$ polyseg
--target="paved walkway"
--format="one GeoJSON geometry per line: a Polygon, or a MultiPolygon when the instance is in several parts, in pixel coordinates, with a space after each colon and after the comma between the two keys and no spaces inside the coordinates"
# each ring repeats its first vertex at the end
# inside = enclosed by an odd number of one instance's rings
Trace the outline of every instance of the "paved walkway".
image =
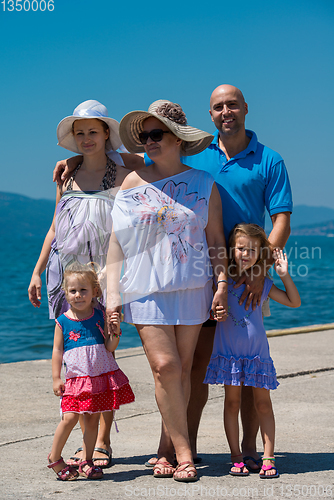
{"type": "MultiPolygon", "coordinates": [[[[137,348],[117,351],[117,359],[120,366],[128,376],[136,396],[136,402],[121,409],[117,414],[119,433],[113,428],[112,435],[115,465],[105,471],[103,480],[94,482],[82,479],[72,482],[57,481],[54,473],[46,467],[46,458],[51,446],[54,431],[59,420],[59,400],[52,395],[51,360],[21,362],[0,365],[1,406],[0,423],[1,484],[0,499],[33,499],[82,500],[142,498],[164,499],[177,498],[218,499],[228,498],[277,499],[290,498],[299,499],[324,499],[334,497],[334,431],[333,427],[334,401],[333,397],[334,377],[334,329],[321,331],[315,326],[311,332],[270,337],[269,341],[280,384],[279,388],[271,393],[276,417],[276,448],[277,464],[281,475],[279,479],[268,481],[260,480],[256,474],[243,478],[229,476],[229,453],[222,422],[223,388],[216,386],[211,388],[209,401],[205,408],[200,428],[199,453],[204,460],[198,470],[200,480],[196,483],[181,484],[171,479],[153,479],[151,470],[144,467],[144,463],[156,450],[160,428],[160,420],[155,401],[153,379],[142,348],[137,348]]],[[[68,458],[80,444],[81,438],[80,428],[75,428],[64,450],[64,457],[68,458]]]]}

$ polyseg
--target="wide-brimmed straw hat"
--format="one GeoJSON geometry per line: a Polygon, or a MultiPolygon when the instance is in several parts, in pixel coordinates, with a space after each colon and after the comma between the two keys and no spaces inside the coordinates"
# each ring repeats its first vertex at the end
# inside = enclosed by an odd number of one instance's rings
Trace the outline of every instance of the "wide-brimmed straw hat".
{"type": "Polygon", "coordinates": [[[150,105],[148,111],[133,111],[127,114],[121,119],[119,132],[121,139],[125,147],[132,153],[137,153],[145,151],[144,145],[139,141],[139,135],[143,130],[143,123],[148,117],[153,117],[164,123],[173,134],[182,140],[181,151],[181,156],[190,156],[199,153],[208,147],[213,139],[213,135],[199,129],[187,125],[186,117],[180,106],[167,100],[157,100],[150,105]]]}
{"type": "Polygon", "coordinates": [[[72,130],[72,126],[75,120],[92,119],[98,119],[103,121],[109,126],[109,137],[106,141],[106,151],[116,150],[121,146],[122,142],[119,135],[119,123],[115,119],[109,118],[107,108],[99,102],[95,100],[87,100],[77,106],[74,110],[72,116],[65,117],[57,126],[57,131],[58,145],[66,149],[77,153],[81,153],[77,146],[72,130]]]}

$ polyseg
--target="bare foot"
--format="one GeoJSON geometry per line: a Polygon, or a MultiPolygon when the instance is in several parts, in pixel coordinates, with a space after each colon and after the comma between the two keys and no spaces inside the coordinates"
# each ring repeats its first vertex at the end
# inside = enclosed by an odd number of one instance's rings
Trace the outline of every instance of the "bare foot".
{"type": "Polygon", "coordinates": [[[112,449],[109,444],[109,446],[103,446],[96,446],[94,449],[93,458],[94,466],[101,467],[108,467],[111,465],[112,457],[112,449]],[[105,451],[100,451],[103,450],[105,451]]]}
{"type": "Polygon", "coordinates": [[[197,479],[197,472],[195,467],[193,463],[189,461],[185,461],[183,462],[182,462],[177,466],[173,475],[174,480],[176,481],[185,482],[196,481],[197,479]]]}
{"type": "Polygon", "coordinates": [[[145,466],[148,467],[154,467],[156,464],[158,460],[158,458],[156,457],[151,457],[150,459],[145,462],[145,466]]]}
{"type": "MultiPolygon", "coordinates": [[[[243,461],[251,472],[259,472],[261,469],[261,459],[254,456],[247,455],[243,457],[243,461]]],[[[257,452],[256,455],[258,456],[257,452]]]]}
{"type": "Polygon", "coordinates": [[[263,465],[259,474],[261,476],[273,476],[278,477],[278,472],[276,468],[275,467],[275,460],[273,459],[263,459],[263,465]]]}
{"type": "Polygon", "coordinates": [[[71,466],[78,467],[80,463],[83,458],[83,451],[82,447],[81,447],[76,450],[75,454],[66,461],[66,464],[71,466]]]}

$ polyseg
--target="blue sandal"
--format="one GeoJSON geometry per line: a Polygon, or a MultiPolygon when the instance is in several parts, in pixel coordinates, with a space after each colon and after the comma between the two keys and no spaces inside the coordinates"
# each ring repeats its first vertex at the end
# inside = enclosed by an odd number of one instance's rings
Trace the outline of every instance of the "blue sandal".
{"type": "MultiPolygon", "coordinates": [[[[261,470],[265,471],[264,472],[264,474],[262,474],[260,473],[259,475],[261,479],[269,479],[278,478],[279,476],[278,470],[275,466],[271,465],[262,465],[261,470]],[[274,474],[266,474],[266,471],[272,470],[273,469],[277,472],[274,474]]],[[[275,458],[273,457],[263,457],[262,460],[268,460],[275,461],[275,458]]]]}
{"type": "Polygon", "coordinates": [[[233,464],[229,472],[230,475],[235,476],[248,476],[249,474],[247,467],[244,462],[239,462],[241,463],[233,463],[233,464]],[[232,470],[233,467],[239,469],[239,472],[233,471],[232,470]],[[246,467],[247,471],[243,471],[244,467],[246,467]]]}
{"type": "Polygon", "coordinates": [[[261,464],[262,460],[261,459],[257,459],[251,456],[245,456],[244,458],[243,456],[243,461],[246,465],[250,473],[259,473],[261,469],[261,464]],[[247,459],[252,461],[258,466],[257,468],[253,468],[246,464],[247,459]]]}

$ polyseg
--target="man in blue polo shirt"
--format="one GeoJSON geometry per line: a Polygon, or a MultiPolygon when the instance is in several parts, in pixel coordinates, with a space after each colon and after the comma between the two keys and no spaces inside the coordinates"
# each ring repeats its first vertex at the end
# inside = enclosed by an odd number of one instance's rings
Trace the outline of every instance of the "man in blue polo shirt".
{"type": "MultiPolygon", "coordinates": [[[[230,85],[221,85],[213,91],[210,101],[210,115],[217,129],[214,140],[208,148],[198,155],[185,157],[183,162],[192,167],[208,171],[213,175],[221,195],[225,236],[227,243],[229,233],[236,223],[245,222],[264,226],[265,210],[267,210],[272,222],[272,229],[268,238],[274,247],[284,248],[290,233],[290,214],[292,210],[292,200],[290,184],[284,161],[279,154],[259,143],[254,132],[245,129],[245,118],[248,112],[248,106],[240,90],[230,85]]],[[[203,381],[212,350],[215,327],[210,320],[202,327],[194,358],[192,376],[192,390],[188,410],[188,420],[189,434],[195,461],[197,456],[196,444],[198,428],[202,412],[208,397],[208,386],[203,381]]],[[[256,451],[256,437],[259,427],[257,415],[254,407],[252,387],[243,387],[242,394],[241,416],[243,427],[242,449],[244,460],[248,467],[254,470],[259,470],[258,455],[256,451]]],[[[260,302],[264,277],[270,263],[263,270],[262,276],[249,276],[243,281],[238,282],[238,287],[246,281],[246,287],[240,302],[246,301],[246,309],[260,302]]]]}

